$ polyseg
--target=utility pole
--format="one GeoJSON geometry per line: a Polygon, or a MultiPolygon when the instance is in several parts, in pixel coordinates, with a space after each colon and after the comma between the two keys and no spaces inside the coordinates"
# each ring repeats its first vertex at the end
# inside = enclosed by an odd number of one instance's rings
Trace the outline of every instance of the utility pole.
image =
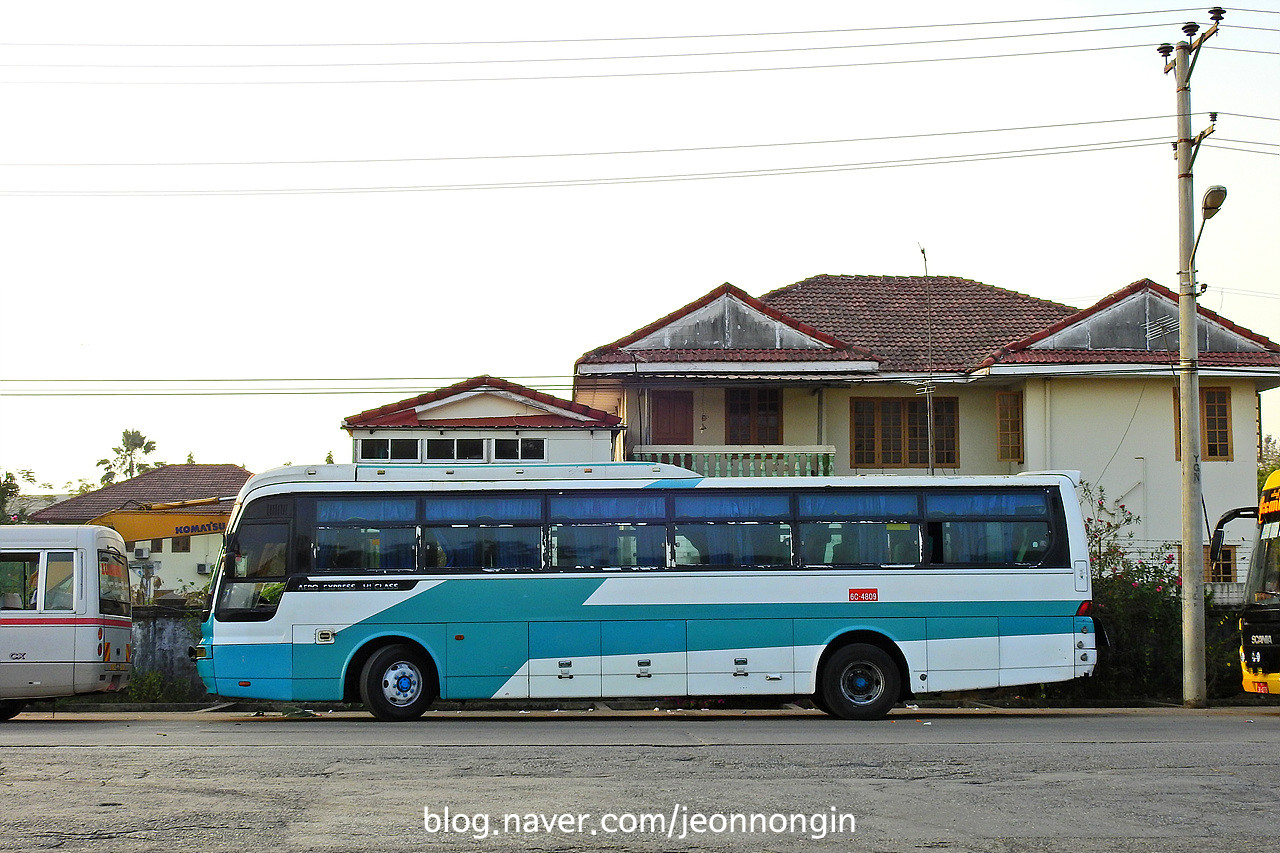
{"type": "MultiPolygon", "coordinates": [[[[1194,195],[1192,167],[1200,142],[1213,131],[1212,125],[1193,139],[1191,135],[1190,78],[1203,43],[1216,33],[1225,11],[1217,6],[1208,12],[1214,23],[1193,42],[1181,41],[1174,47],[1166,44],[1157,49],[1166,60],[1165,73],[1174,72],[1177,94],[1177,146],[1179,237],[1179,389],[1181,476],[1181,544],[1183,687],[1184,707],[1202,708],[1207,706],[1205,639],[1203,531],[1200,516],[1203,502],[1200,463],[1200,414],[1198,368],[1198,316],[1194,268],[1194,195]]],[[[1200,26],[1189,22],[1182,29],[1188,40],[1194,38],[1200,26]]]]}

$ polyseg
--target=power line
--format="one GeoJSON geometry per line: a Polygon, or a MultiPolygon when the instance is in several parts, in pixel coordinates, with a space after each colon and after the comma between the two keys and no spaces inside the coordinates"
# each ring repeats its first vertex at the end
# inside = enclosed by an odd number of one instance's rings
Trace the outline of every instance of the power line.
{"type": "Polygon", "coordinates": [[[938,39],[851,45],[820,45],[688,53],[554,57],[371,62],[281,63],[162,64],[42,63],[0,63],[2,68],[78,68],[101,69],[219,69],[381,67],[471,65],[524,63],[577,62],[718,57],[818,51],[855,50],[921,46],[982,41],[1060,36],[1168,27],[1166,23],[1103,28],[1093,28],[1062,31],[991,35],[938,39]]]}
{"type": "Polygon", "coordinates": [[[76,190],[2,190],[0,196],[33,197],[78,197],[125,196],[130,197],[283,195],[412,192],[567,187],[809,174],[984,161],[1132,148],[1167,143],[1167,136],[1138,139],[992,152],[820,166],[659,175],[442,185],[260,189],[256,190],[106,190],[98,191],[76,190]]]}
{"type": "Polygon", "coordinates": [[[1275,122],[1280,120],[1280,118],[1235,113],[1222,111],[1217,111],[1219,115],[1232,116],[1232,117],[1275,122]]]}
{"type": "Polygon", "coordinates": [[[1280,52],[1241,48],[1225,47],[1213,45],[1208,49],[1217,51],[1236,52],[1263,55],[1280,55],[1280,52]]]}
{"type": "Polygon", "coordinates": [[[1251,149],[1241,148],[1215,143],[1212,143],[1205,141],[1203,145],[1210,148],[1221,150],[1225,150],[1243,153],[1257,154],[1267,156],[1280,156],[1280,152],[1260,151],[1251,149]]]}
{"type": "MultiPolygon", "coordinates": [[[[587,43],[724,38],[752,38],[778,36],[845,34],[853,33],[1055,22],[1203,11],[1201,6],[1159,10],[987,21],[979,21],[795,31],[773,31],[745,33],[693,34],[553,39],[493,40],[487,41],[429,42],[321,43],[116,43],[56,43],[16,42],[0,43],[6,47],[173,48],[274,48],[464,46],[587,43]]],[[[1241,12],[1251,12],[1255,10],[1231,10],[1241,12]]]]}
{"type": "MultiPolygon", "coordinates": [[[[411,392],[412,388],[371,386],[364,388],[309,388],[171,389],[153,391],[130,389],[101,390],[76,388],[52,390],[13,391],[0,389],[0,397],[45,398],[80,397],[129,397],[152,398],[164,397],[177,398],[239,396],[350,396],[411,392]]],[[[1080,365],[1081,369],[1070,374],[1074,377],[1113,376],[1144,376],[1161,375],[1171,367],[1176,367],[1177,351],[1166,351],[1167,359],[1121,367],[1114,365],[1080,365]]],[[[1207,374],[1232,374],[1243,368],[1236,366],[1211,366],[1201,363],[1200,371],[1207,374]]],[[[572,383],[554,384],[546,383],[528,386],[544,392],[573,390],[572,383]]],[[[945,384],[946,379],[935,376],[935,380],[945,384]]]]}
{"type": "Polygon", "coordinates": [[[351,80],[250,80],[177,81],[59,80],[0,80],[0,85],[178,86],[337,85],[504,82],[608,79],[811,70],[920,64],[929,63],[1037,57],[1151,47],[1148,43],[1074,48],[1070,49],[970,56],[940,57],[810,65],[778,66],[751,68],[701,69],[554,75],[351,80]]]}
{"type": "Polygon", "coordinates": [[[953,136],[1026,131],[1169,119],[1171,114],[1128,118],[1071,122],[1043,125],[961,130],[826,140],[805,140],[769,143],[750,143],[715,146],[697,146],[651,149],[629,149],[608,151],[564,152],[393,158],[239,161],[137,162],[64,162],[60,163],[18,162],[0,163],[0,167],[174,167],[354,164],[475,161],[513,159],[612,156],[758,149],[800,146],[892,141],[953,136]]]}

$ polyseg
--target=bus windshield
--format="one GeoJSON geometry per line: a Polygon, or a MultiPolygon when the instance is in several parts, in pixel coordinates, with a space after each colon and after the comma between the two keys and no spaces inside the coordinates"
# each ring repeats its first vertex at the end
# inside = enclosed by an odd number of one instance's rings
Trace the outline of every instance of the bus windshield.
{"type": "Polygon", "coordinates": [[[1280,521],[1268,521],[1260,526],[1258,545],[1252,556],[1246,590],[1246,601],[1253,603],[1264,603],[1280,595],[1280,521]]]}

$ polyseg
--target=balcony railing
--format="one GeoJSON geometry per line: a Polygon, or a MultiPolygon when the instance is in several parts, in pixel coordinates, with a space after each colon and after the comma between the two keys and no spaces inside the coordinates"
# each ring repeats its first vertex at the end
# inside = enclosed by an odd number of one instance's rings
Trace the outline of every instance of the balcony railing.
{"type": "Polygon", "coordinates": [[[672,464],[692,470],[706,477],[775,476],[828,476],[833,473],[836,447],[829,445],[802,446],[784,445],[775,446],[765,445],[708,446],[704,445],[639,445],[632,450],[631,459],[638,461],[672,464]]]}

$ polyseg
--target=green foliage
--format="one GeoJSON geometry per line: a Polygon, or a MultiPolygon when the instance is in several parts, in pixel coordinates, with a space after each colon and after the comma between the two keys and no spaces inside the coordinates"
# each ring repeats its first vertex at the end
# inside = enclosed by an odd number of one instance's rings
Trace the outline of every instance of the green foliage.
{"type": "Polygon", "coordinates": [[[146,438],[140,431],[125,429],[122,434],[121,445],[112,449],[114,457],[101,459],[95,464],[104,469],[101,479],[102,486],[113,484],[119,476],[127,479],[156,467],[160,467],[165,463],[149,463],[142,461],[142,457],[155,451],[157,443],[146,438]]]}
{"type": "Polygon", "coordinates": [[[16,499],[20,491],[20,486],[12,472],[5,472],[0,480],[0,524],[17,523],[25,520],[25,514],[16,507],[16,499]]]}
{"type": "Polygon", "coordinates": [[[1280,441],[1270,435],[1265,435],[1261,441],[1257,473],[1258,477],[1258,491],[1260,495],[1267,477],[1273,472],[1280,469],[1280,441]]]}
{"type": "Polygon", "coordinates": [[[157,670],[150,670],[141,672],[134,672],[126,689],[121,695],[121,702],[148,703],[173,704],[190,702],[201,698],[189,682],[168,679],[163,673],[157,670]]]}
{"type": "MultiPolygon", "coordinates": [[[[1145,554],[1132,546],[1133,528],[1141,519],[1120,503],[1107,500],[1104,489],[1081,486],[1081,503],[1086,516],[1086,531],[1093,573],[1093,617],[1111,643],[1102,649],[1094,677],[1045,686],[1044,695],[1046,699],[1092,704],[1160,702],[1180,703],[1182,694],[1182,583],[1173,549],[1167,545],[1145,554]]],[[[1240,693],[1240,675],[1234,615],[1213,611],[1206,607],[1207,669],[1210,697],[1240,693]]]]}

